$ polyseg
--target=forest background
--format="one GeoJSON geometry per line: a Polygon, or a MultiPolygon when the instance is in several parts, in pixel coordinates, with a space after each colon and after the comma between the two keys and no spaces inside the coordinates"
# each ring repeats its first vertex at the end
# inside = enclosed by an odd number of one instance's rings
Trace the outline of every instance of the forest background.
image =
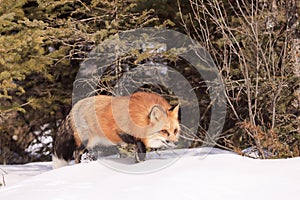
{"type": "MultiPolygon", "coordinates": [[[[242,154],[249,148],[262,158],[283,158],[300,156],[300,87],[299,80],[300,74],[299,1],[293,0],[159,0],[152,1],[138,0],[0,0],[0,164],[18,163],[51,160],[52,141],[59,125],[70,110],[73,85],[80,64],[92,49],[111,36],[122,31],[145,27],[158,27],[171,29],[188,35],[199,42],[211,55],[216,65],[225,88],[227,111],[225,124],[220,135],[210,141],[204,140],[209,122],[212,99],[209,99],[207,87],[192,67],[179,58],[165,58],[189,81],[198,97],[201,116],[196,137],[189,147],[197,147],[204,144],[215,146],[242,154]]],[[[108,78],[99,80],[106,88],[96,92],[108,94],[110,86],[121,76],[113,76],[113,67],[112,72],[107,74],[108,78]]],[[[136,52],[132,59],[119,59],[134,66],[134,60],[147,60],[155,59],[155,55],[136,52]]],[[[126,69],[121,67],[118,72],[122,74],[126,69]]],[[[168,91],[161,91],[167,95],[168,91]]]]}

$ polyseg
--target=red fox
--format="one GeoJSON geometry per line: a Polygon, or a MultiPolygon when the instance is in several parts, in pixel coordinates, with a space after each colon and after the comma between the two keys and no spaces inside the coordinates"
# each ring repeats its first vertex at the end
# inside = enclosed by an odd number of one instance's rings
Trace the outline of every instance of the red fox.
{"type": "Polygon", "coordinates": [[[92,149],[96,146],[108,147],[123,143],[128,143],[135,144],[137,148],[136,157],[137,162],[145,160],[146,147],[152,148],[173,147],[178,140],[180,129],[178,117],[179,105],[173,108],[170,105],[164,98],[154,93],[140,92],[136,92],[129,96],[122,96],[116,97],[101,95],[86,98],[81,100],[74,105],[69,114],[58,129],[57,137],[55,138],[53,150],[53,168],[57,168],[68,164],[74,155],[76,164],[79,162],[79,151],[85,149],[92,149]]]}

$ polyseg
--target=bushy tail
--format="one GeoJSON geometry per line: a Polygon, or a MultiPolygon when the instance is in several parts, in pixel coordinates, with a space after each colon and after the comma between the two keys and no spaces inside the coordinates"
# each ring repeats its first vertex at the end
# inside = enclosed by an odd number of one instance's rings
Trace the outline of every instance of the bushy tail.
{"type": "Polygon", "coordinates": [[[59,128],[55,139],[53,145],[54,143],[53,147],[52,164],[53,168],[57,168],[68,165],[69,161],[73,158],[73,154],[76,148],[76,145],[74,135],[74,131],[71,122],[71,118],[69,114],[64,121],[61,124],[59,128]]]}

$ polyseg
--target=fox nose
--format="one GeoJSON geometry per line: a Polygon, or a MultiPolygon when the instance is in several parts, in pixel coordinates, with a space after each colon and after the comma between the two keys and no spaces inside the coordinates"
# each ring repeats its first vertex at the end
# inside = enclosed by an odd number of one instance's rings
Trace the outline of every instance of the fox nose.
{"type": "Polygon", "coordinates": [[[168,140],[166,140],[167,145],[170,147],[176,147],[178,143],[177,141],[175,142],[168,140]]]}
{"type": "Polygon", "coordinates": [[[178,140],[174,141],[168,140],[165,141],[168,143],[178,144],[178,140]]]}

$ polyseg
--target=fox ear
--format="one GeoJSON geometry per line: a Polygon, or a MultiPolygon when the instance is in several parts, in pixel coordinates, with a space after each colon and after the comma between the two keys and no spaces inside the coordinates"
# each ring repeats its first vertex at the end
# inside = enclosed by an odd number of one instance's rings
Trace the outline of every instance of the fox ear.
{"type": "Polygon", "coordinates": [[[149,118],[151,122],[156,122],[160,121],[163,117],[165,117],[166,114],[162,107],[155,105],[157,106],[153,106],[149,114],[149,118]]]}
{"type": "Polygon", "coordinates": [[[179,103],[177,106],[173,107],[168,111],[171,112],[174,117],[177,118],[178,118],[179,108],[179,103]]]}

